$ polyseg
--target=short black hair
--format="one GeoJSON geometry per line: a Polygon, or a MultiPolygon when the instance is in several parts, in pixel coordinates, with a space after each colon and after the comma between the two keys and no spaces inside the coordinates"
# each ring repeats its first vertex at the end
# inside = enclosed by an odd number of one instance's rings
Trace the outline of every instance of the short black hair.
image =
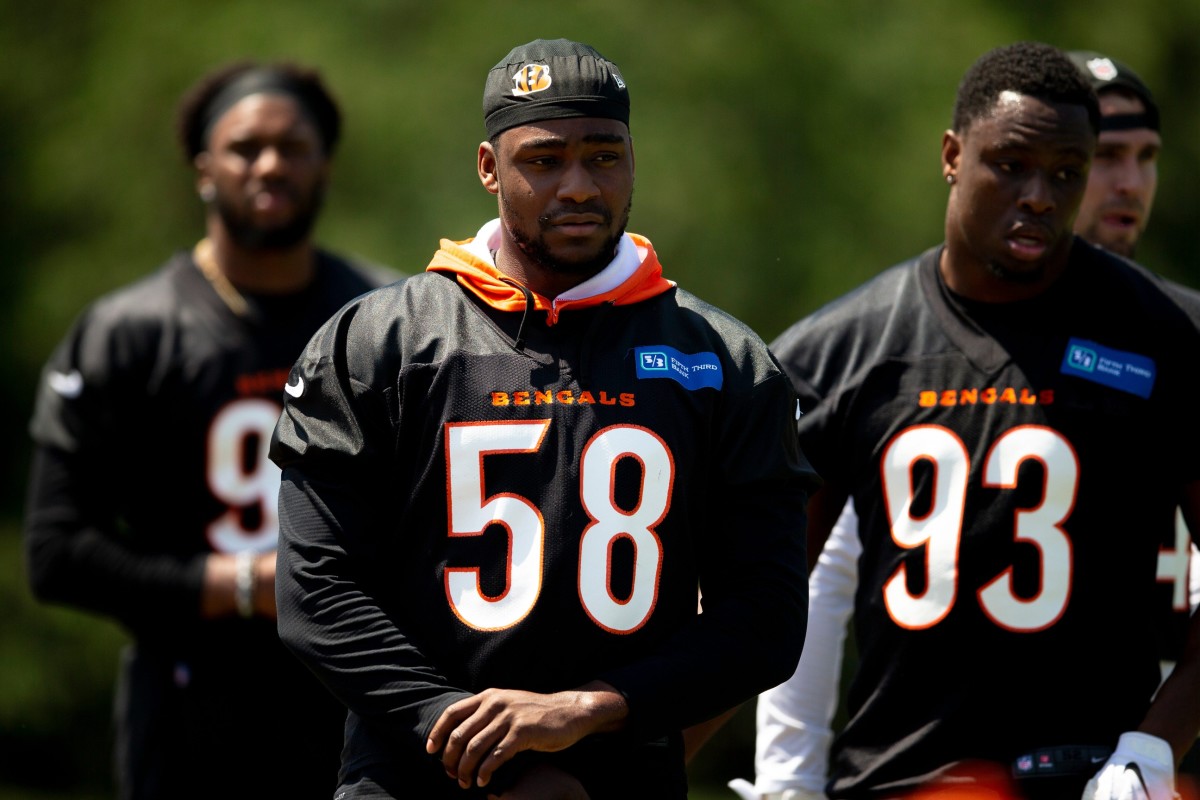
{"type": "Polygon", "coordinates": [[[990,112],[1002,91],[1011,91],[1037,98],[1046,102],[1080,105],[1086,109],[1093,132],[1099,132],[1100,110],[1095,91],[1066,53],[1054,46],[1039,42],[1018,42],[991,50],[982,56],[967,70],[959,84],[952,122],[953,130],[962,133],[976,120],[990,112]]]}
{"type": "Polygon", "coordinates": [[[321,135],[326,155],[332,155],[340,137],[341,127],[341,110],[317,70],[290,62],[262,63],[251,60],[241,60],[220,67],[206,74],[184,93],[176,109],[175,126],[178,140],[189,163],[207,148],[207,123],[210,106],[229,85],[253,72],[268,71],[279,75],[298,91],[306,111],[310,113],[321,135]]]}

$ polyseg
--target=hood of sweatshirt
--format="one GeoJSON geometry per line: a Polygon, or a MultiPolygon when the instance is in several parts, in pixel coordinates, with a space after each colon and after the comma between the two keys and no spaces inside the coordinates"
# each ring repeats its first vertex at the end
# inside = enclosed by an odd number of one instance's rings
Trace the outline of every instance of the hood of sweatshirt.
{"type": "Polygon", "coordinates": [[[643,301],[671,289],[676,284],[662,276],[662,269],[650,240],[636,234],[625,233],[618,244],[616,255],[610,264],[589,279],[552,299],[530,291],[497,270],[490,252],[500,244],[500,219],[494,219],[483,226],[474,238],[458,241],[443,239],[426,270],[454,274],[458,283],[492,307],[504,311],[526,311],[531,299],[535,310],[547,311],[547,324],[554,325],[563,310],[607,304],[626,305],[643,301]]]}

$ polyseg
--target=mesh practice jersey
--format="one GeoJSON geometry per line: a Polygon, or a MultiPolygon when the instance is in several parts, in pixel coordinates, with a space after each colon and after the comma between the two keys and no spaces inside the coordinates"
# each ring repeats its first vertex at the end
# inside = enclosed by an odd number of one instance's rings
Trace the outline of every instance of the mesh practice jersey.
{"type": "Polygon", "coordinates": [[[318,724],[333,725],[334,768],[344,713],[280,643],[272,619],[201,619],[200,596],[205,556],[212,552],[268,551],[276,548],[279,469],[266,457],[271,433],[278,419],[287,373],[311,335],[347,301],[387,281],[384,275],[320,252],[314,281],[300,293],[249,297],[251,314],[236,316],[222,301],[187,253],[181,251],[151,275],[95,301],[81,314],[44,369],[30,429],[37,448],[26,525],[30,577],[39,597],[112,616],[133,634],[142,658],[160,658],[178,685],[207,698],[212,710],[236,702],[236,724],[204,745],[215,749],[213,757],[195,756],[217,768],[239,750],[234,737],[244,731],[254,745],[238,757],[261,758],[276,742],[254,729],[253,720],[273,717],[275,706],[300,725],[295,734],[310,736],[318,724]],[[241,688],[254,686],[259,694],[252,705],[243,702],[241,688]],[[308,708],[310,722],[287,706],[308,708]]]}
{"type": "Polygon", "coordinates": [[[1158,684],[1156,568],[1159,545],[1173,541],[1175,510],[1185,483],[1199,476],[1196,349],[1195,294],[1076,239],[1066,274],[1043,297],[994,306],[965,300],[948,293],[937,272],[940,247],[895,267],[785,331],[771,347],[798,388],[803,414],[798,424],[802,449],[822,477],[852,492],[863,546],[855,605],[859,668],[848,695],[849,722],[834,744],[831,797],[895,795],[960,762],[981,759],[1007,765],[1039,746],[1113,744],[1120,733],[1137,727],[1158,684]]]}
{"type": "MultiPolygon", "coordinates": [[[[640,266],[615,289],[581,300],[548,301],[505,282],[489,261],[446,239],[426,272],[358,299],[324,327],[297,364],[271,456],[284,468],[281,498],[280,634],[352,708],[346,765],[391,761],[413,776],[433,769],[451,798],[463,795],[423,750],[427,732],[446,705],[490,686],[551,692],[605,679],[629,699],[630,729],[600,744],[620,750],[713,716],[789,676],[798,658],[805,623],[804,501],[812,476],[794,441],[795,393],[763,342],[744,325],[665,281],[649,241],[628,235],[622,247],[636,245],[640,266]],[[697,587],[703,589],[703,613],[697,616],[697,587]]],[[[596,757],[584,769],[611,776],[627,761],[596,757]]],[[[673,776],[682,777],[683,761],[676,749],[673,776]]],[[[623,775],[624,797],[634,776],[623,775]]]]}

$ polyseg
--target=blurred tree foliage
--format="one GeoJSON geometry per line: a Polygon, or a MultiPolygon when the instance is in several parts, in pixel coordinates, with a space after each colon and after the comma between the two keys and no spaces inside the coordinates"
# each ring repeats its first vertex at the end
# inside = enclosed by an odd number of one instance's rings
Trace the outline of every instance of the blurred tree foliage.
{"type": "MultiPolygon", "coordinates": [[[[25,587],[18,535],[28,453],[26,428],[39,367],[75,315],[96,295],[142,275],[201,234],[202,214],[171,126],[176,98],[206,69],[237,58],[292,59],[319,67],[343,102],[347,129],[319,234],[326,245],[410,272],[422,269],[441,237],[466,238],[496,210],[474,174],[474,154],[482,133],[480,95],[485,73],[510,47],[533,38],[571,37],[591,43],[619,64],[631,90],[638,184],[630,228],[653,238],[670,278],[746,320],[769,341],[790,322],[885,268],[940,241],[945,195],[937,160],[959,76],[986,49],[1022,38],[1105,51],[1135,66],[1157,93],[1164,115],[1160,195],[1141,260],[1169,276],[1200,287],[1196,186],[1200,185],[1200,5],[1191,0],[1065,2],[1053,0],[744,0],[738,3],[620,0],[603,3],[504,4],[485,0],[236,0],[152,4],[131,0],[37,0],[0,6],[0,182],[6,202],[0,225],[0,347],[0,418],[6,421],[0,525],[0,561],[8,577],[0,592],[10,613],[0,635],[0,796],[103,796],[108,786],[108,705],[119,629],[74,611],[35,606],[25,587]]],[[[749,774],[753,716],[744,712],[716,739],[695,772],[700,789],[749,774]]]]}

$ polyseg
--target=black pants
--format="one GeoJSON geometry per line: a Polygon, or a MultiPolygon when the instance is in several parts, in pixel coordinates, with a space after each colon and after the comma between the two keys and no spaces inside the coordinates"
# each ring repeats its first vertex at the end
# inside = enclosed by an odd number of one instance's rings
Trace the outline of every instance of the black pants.
{"type": "Polygon", "coordinates": [[[336,786],[345,714],[327,691],[314,680],[292,656],[275,666],[253,663],[214,668],[183,662],[167,656],[129,647],[123,653],[116,699],[116,764],[118,796],[121,800],[181,800],[221,798],[228,800],[274,798],[329,800],[336,786]]]}

